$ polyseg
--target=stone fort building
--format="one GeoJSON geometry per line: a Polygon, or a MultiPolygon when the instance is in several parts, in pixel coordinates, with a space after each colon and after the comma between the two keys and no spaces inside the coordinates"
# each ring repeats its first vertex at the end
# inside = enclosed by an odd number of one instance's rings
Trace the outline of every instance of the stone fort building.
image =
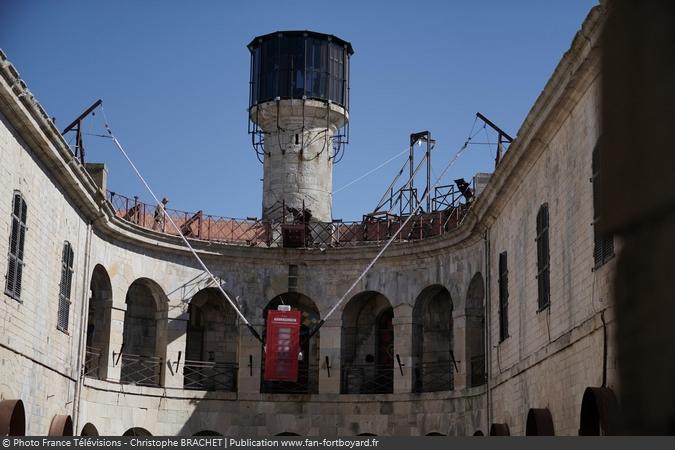
{"type": "MultiPolygon", "coordinates": [[[[494,171],[473,200],[415,218],[341,306],[303,346],[298,382],[265,382],[263,348],[168,224],[153,221],[154,207],[106,190],[106,167],[79,160],[4,54],[0,53],[0,270],[5,277],[0,305],[0,434],[120,434],[266,436],[285,434],[336,436],[360,435],[587,434],[611,433],[618,394],[612,279],[619,242],[597,229],[597,146],[600,135],[600,33],[606,13],[600,5],[591,11],[494,171]]],[[[307,128],[266,142],[263,220],[226,220],[200,214],[175,217],[193,247],[257,331],[264,334],[266,312],[284,302],[301,311],[305,333],[318,323],[377,253],[397,221],[330,223],[330,164],[312,144],[303,149],[316,157],[314,169],[305,172],[289,163],[292,152],[273,160],[289,139],[314,141],[320,124],[336,135],[347,119],[346,104],[272,100],[250,114],[264,134],[274,123],[274,108],[286,108],[284,130],[292,129],[302,109],[307,128]],[[297,190],[296,200],[285,198],[281,210],[271,195],[288,185],[282,175],[292,172],[322,192],[314,196],[297,190]],[[286,223],[286,211],[307,206],[313,200],[313,219],[286,223]]],[[[344,52],[334,63],[347,66],[350,49],[338,40],[344,52]]]]}

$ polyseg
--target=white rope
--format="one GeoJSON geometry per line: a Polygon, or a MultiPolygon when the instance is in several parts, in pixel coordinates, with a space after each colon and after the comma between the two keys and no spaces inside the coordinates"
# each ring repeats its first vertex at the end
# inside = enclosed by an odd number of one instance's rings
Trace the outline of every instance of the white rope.
{"type": "MultiPolygon", "coordinates": [[[[202,268],[216,285],[220,291],[235,310],[238,315],[247,326],[252,329],[252,327],[249,322],[240,310],[238,306],[224,290],[221,284],[207,267],[203,261],[196,252],[169,214],[167,214],[163,203],[158,198],[148,184],[113,133],[110,127],[106,116],[104,125],[108,133],[115,144],[120,151],[131,166],[147,190],[161,209],[163,214],[169,221],[191,252],[202,268]]],[[[105,117],[105,112],[101,106],[101,108],[105,117]]]]}
{"type": "MultiPolygon", "coordinates": [[[[337,302],[328,312],[322,320],[322,323],[326,321],[337,309],[340,305],[354,289],[380,258],[408,223],[415,215],[431,192],[431,188],[422,198],[414,210],[386,243],[371,262],[367,266],[364,270],[337,302]]],[[[435,181],[432,188],[437,186],[446,173],[468,146],[471,139],[470,137],[457,152],[443,170],[440,176],[435,181]]]]}
{"type": "Polygon", "coordinates": [[[401,152],[374,168],[360,176],[343,186],[338,189],[333,191],[333,195],[334,195],[345,189],[364,178],[378,170],[401,156],[409,151],[408,147],[401,152]]]}

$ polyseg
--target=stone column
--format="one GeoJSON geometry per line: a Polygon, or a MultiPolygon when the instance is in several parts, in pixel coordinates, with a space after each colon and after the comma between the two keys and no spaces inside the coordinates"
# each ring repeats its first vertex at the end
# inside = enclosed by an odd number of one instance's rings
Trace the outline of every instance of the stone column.
{"type": "MultiPolygon", "coordinates": [[[[241,394],[256,394],[260,393],[261,376],[261,364],[263,355],[261,343],[251,333],[246,325],[240,323],[239,330],[239,345],[238,392],[241,394]]],[[[255,329],[262,334],[263,326],[262,318],[258,323],[251,322],[255,329]]]]}
{"type": "Polygon", "coordinates": [[[460,390],[465,388],[470,385],[470,380],[467,379],[469,372],[468,368],[470,363],[468,354],[466,351],[466,337],[467,317],[463,309],[460,311],[453,311],[453,342],[452,349],[457,365],[456,370],[453,364],[452,370],[454,371],[454,390],[460,390]]]}
{"type": "Polygon", "coordinates": [[[321,338],[320,341],[320,361],[319,382],[319,393],[323,393],[340,394],[341,365],[341,320],[338,318],[330,318],[323,326],[320,331],[321,338]],[[330,370],[326,366],[326,357],[328,357],[328,361],[330,365],[330,370]]]}
{"type": "Polygon", "coordinates": [[[106,379],[112,381],[120,381],[121,375],[121,368],[122,360],[119,354],[123,343],[124,329],[124,320],[126,312],[126,303],[113,304],[111,311],[111,316],[110,337],[108,351],[109,358],[106,369],[106,379]]]}
{"type": "Polygon", "coordinates": [[[412,391],[413,358],[412,339],[413,330],[412,307],[406,304],[403,304],[396,307],[394,311],[394,317],[392,321],[394,333],[394,371],[393,375],[394,383],[394,393],[408,393],[412,391]],[[397,354],[400,359],[403,375],[401,375],[401,369],[398,363],[397,354]]]}
{"type": "Polygon", "coordinates": [[[166,344],[166,356],[163,364],[164,378],[164,387],[182,388],[184,381],[183,369],[186,356],[186,350],[187,314],[183,317],[175,317],[168,319],[166,331],[169,338],[166,344]]]}

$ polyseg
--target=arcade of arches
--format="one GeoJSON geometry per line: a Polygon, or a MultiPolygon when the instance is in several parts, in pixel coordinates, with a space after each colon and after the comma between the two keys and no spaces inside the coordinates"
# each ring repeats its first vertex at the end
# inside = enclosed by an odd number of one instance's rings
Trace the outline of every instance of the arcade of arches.
{"type": "MultiPolygon", "coordinates": [[[[464,345],[460,352],[467,361],[466,386],[478,386],[484,383],[484,288],[482,275],[478,273],[471,279],[465,301],[465,311],[455,311],[449,290],[444,285],[434,284],[422,290],[414,301],[409,343],[404,346],[395,334],[395,310],[391,300],[378,291],[366,291],[356,294],[343,306],[340,319],[339,358],[339,392],[346,394],[381,394],[395,392],[395,371],[402,371],[401,357],[409,357],[412,362],[410,392],[450,391],[455,388],[456,375],[459,371],[455,333],[457,316],[464,326],[464,345]]],[[[91,296],[88,321],[86,375],[92,378],[106,379],[118,371],[121,383],[145,386],[163,386],[166,378],[168,333],[168,299],[161,287],[151,279],[140,278],[131,283],[126,293],[122,344],[117,348],[110,342],[111,310],[113,302],[110,279],[105,268],[98,264],[93,271],[91,281],[91,296]]],[[[187,300],[184,328],[185,339],[184,360],[180,362],[183,388],[210,391],[236,391],[240,357],[238,347],[241,333],[248,333],[241,325],[235,311],[217,288],[207,287],[200,290],[187,300]]],[[[285,304],[302,313],[298,382],[264,382],[264,357],[255,365],[261,369],[260,392],[319,394],[320,371],[330,371],[331,360],[321,358],[321,332],[311,334],[321,321],[321,314],[314,300],[299,292],[286,292],[271,299],[263,310],[263,325],[268,311],[285,304]]]]}

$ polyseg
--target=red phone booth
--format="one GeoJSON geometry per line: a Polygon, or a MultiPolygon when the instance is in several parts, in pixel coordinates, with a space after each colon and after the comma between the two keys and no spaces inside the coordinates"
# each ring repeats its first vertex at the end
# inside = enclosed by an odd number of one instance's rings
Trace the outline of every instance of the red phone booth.
{"type": "Polygon", "coordinates": [[[264,381],[287,381],[296,382],[298,377],[299,336],[301,321],[301,311],[291,311],[269,310],[267,316],[265,364],[264,381]]]}

